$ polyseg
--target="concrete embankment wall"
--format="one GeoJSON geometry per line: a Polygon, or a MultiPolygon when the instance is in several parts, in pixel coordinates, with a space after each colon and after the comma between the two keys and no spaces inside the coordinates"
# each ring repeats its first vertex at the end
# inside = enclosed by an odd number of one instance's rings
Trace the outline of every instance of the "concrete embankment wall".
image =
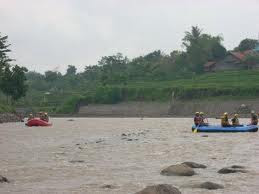
{"type": "Polygon", "coordinates": [[[149,117],[159,116],[163,117],[168,115],[168,110],[170,109],[170,105],[168,103],[150,102],[122,102],[124,103],[112,104],[92,104],[85,106],[80,107],[78,114],[84,116],[97,116],[126,117],[132,117],[151,116],[149,117]]]}
{"type": "Polygon", "coordinates": [[[256,110],[254,111],[259,112],[259,100],[235,100],[213,101],[200,101],[197,100],[193,101],[184,101],[164,102],[125,102],[111,105],[103,104],[92,104],[85,106],[80,107],[78,114],[82,116],[105,117],[143,117],[141,116],[150,117],[164,117],[168,116],[181,117],[192,117],[194,112],[199,111],[205,112],[207,116],[212,117],[216,117],[220,116],[223,112],[236,113],[236,112],[241,115],[239,116],[248,117],[251,110],[256,110]]]}

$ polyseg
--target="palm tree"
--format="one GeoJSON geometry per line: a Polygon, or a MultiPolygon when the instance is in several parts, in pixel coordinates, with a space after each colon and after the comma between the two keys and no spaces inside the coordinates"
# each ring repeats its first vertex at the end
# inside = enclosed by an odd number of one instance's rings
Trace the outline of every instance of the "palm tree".
{"type": "Polygon", "coordinates": [[[186,31],[185,33],[185,37],[183,39],[183,45],[187,48],[194,44],[197,44],[199,41],[201,37],[202,30],[200,29],[196,26],[192,26],[192,28],[191,32],[186,31]]]}

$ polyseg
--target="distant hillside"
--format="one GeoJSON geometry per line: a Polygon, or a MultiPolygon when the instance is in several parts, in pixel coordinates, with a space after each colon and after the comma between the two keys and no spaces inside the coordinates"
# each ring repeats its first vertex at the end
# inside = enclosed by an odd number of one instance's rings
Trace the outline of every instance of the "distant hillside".
{"type": "Polygon", "coordinates": [[[162,100],[170,100],[173,91],[175,98],[188,99],[195,99],[219,96],[259,96],[259,70],[253,70],[245,71],[220,72],[214,73],[209,73],[198,76],[189,77],[188,79],[179,79],[171,81],[150,81],[134,82],[130,82],[126,85],[122,84],[115,84],[97,88],[93,98],[97,102],[105,99],[105,97],[116,97],[118,101],[143,99],[144,100],[155,100],[153,101],[162,100]]]}
{"type": "Polygon", "coordinates": [[[70,113],[77,111],[79,106],[86,104],[115,104],[120,102],[135,101],[140,101],[151,102],[149,101],[166,102],[171,101],[173,92],[174,99],[191,101],[189,100],[209,99],[216,98],[223,101],[226,99],[249,99],[259,97],[259,70],[243,70],[241,71],[232,71],[212,73],[207,73],[200,75],[189,74],[185,79],[176,78],[175,80],[167,81],[131,81],[126,83],[114,84],[108,84],[104,85],[100,84],[96,84],[95,87],[83,89],[78,89],[77,87],[64,91],[54,91],[48,94],[38,91],[29,91],[29,95],[25,98],[17,102],[17,106],[26,107],[30,107],[34,110],[44,110],[50,112],[70,113]]]}

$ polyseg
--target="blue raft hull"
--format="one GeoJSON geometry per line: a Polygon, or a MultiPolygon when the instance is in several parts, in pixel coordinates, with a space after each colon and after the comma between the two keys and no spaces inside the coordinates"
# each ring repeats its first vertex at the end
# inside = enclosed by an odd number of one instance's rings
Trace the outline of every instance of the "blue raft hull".
{"type": "Polygon", "coordinates": [[[256,132],[258,131],[258,127],[255,125],[243,125],[237,126],[223,127],[219,125],[209,125],[207,126],[197,126],[199,127],[194,126],[192,127],[192,131],[194,131],[197,127],[197,132],[256,132]]]}

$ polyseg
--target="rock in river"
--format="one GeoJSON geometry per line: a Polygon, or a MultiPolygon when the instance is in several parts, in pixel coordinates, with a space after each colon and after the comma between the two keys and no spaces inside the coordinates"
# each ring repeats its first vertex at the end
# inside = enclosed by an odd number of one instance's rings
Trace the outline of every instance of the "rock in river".
{"type": "Polygon", "coordinates": [[[235,165],[231,165],[233,166],[223,168],[218,171],[218,173],[223,174],[236,173],[240,172],[242,173],[246,173],[249,171],[245,170],[245,167],[243,166],[235,165]]]}
{"type": "Polygon", "coordinates": [[[72,160],[68,162],[72,163],[84,163],[86,161],[82,160],[72,160]]]}
{"type": "Polygon", "coordinates": [[[224,188],[224,186],[216,183],[210,182],[205,182],[203,183],[202,183],[190,185],[185,186],[185,187],[190,188],[199,188],[211,190],[222,189],[224,188]]]}
{"type": "Polygon", "coordinates": [[[231,168],[237,169],[235,168],[241,169],[245,169],[246,167],[245,166],[237,165],[232,165],[231,168]]]}
{"type": "Polygon", "coordinates": [[[195,173],[195,171],[190,167],[185,164],[178,164],[176,165],[172,165],[166,168],[161,171],[161,175],[170,176],[193,176],[195,173]]]}
{"type": "Polygon", "coordinates": [[[207,166],[205,165],[193,162],[185,162],[181,164],[184,164],[190,167],[191,168],[207,168],[207,166]]]}
{"type": "Polygon", "coordinates": [[[225,186],[216,183],[210,182],[203,182],[205,183],[201,183],[201,184],[197,186],[200,188],[202,188],[210,190],[223,189],[224,187],[225,186]]]}
{"type": "Polygon", "coordinates": [[[170,185],[166,184],[159,184],[157,185],[149,186],[142,190],[136,193],[137,194],[181,194],[181,192],[176,188],[170,185]]]}
{"type": "Polygon", "coordinates": [[[116,187],[116,186],[108,184],[101,186],[101,188],[108,189],[115,189],[116,187]]]}
{"type": "Polygon", "coordinates": [[[0,183],[5,183],[3,182],[9,183],[9,180],[5,177],[0,175],[0,183]]]}

